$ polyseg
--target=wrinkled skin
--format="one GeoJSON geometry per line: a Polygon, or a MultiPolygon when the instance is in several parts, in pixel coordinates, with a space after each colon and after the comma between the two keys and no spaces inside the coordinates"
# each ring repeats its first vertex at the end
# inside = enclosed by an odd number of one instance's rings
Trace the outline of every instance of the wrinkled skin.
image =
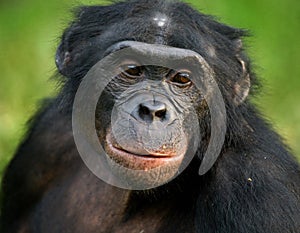
{"type": "MultiPolygon", "coordinates": [[[[259,86],[241,42],[245,32],[219,23],[182,3],[156,0],[152,1],[140,0],[116,3],[109,6],[80,7],[74,21],[64,33],[56,55],[59,77],[65,80],[59,95],[45,104],[32,120],[29,131],[7,168],[2,184],[1,221],[1,232],[8,233],[98,232],[131,233],[180,233],[185,232],[226,233],[230,232],[247,233],[300,233],[300,173],[299,166],[279,136],[261,116],[249,100],[259,86]],[[97,178],[84,164],[75,145],[72,127],[72,108],[76,92],[85,75],[99,61],[107,55],[107,49],[121,41],[137,41],[149,44],[161,44],[194,51],[202,56],[213,71],[215,79],[223,96],[227,115],[225,142],[214,166],[205,175],[199,176],[199,168],[210,138],[210,113],[202,94],[194,87],[193,82],[183,88],[177,85],[189,83],[184,71],[174,80],[173,70],[166,67],[150,66],[139,68],[138,64],[126,63],[127,67],[109,83],[99,100],[95,114],[95,122],[98,139],[107,152],[107,159],[127,168],[145,171],[154,167],[163,165],[166,169],[161,181],[166,184],[149,190],[136,191],[117,188],[97,178]],[[189,118],[192,111],[196,111],[200,128],[197,151],[188,167],[173,180],[174,175],[188,154],[188,149],[195,138],[189,134],[189,129],[194,128],[189,118]],[[146,83],[156,85],[145,92],[146,83]]],[[[134,182],[134,175],[121,173],[125,181],[134,182]]],[[[111,163],[112,171],[117,174],[120,170],[111,163]]],[[[152,181],[148,177],[141,181],[147,183],[152,181]]]]}
{"type": "MultiPolygon", "coordinates": [[[[127,71],[135,75],[130,75],[125,71],[112,80],[101,97],[96,112],[96,126],[101,144],[105,147],[109,159],[126,168],[134,170],[132,175],[126,174],[132,171],[119,171],[128,183],[133,178],[133,182],[143,182],[143,178],[139,177],[137,181],[135,170],[142,170],[147,171],[145,175],[149,176],[149,184],[153,183],[153,177],[161,177],[155,179],[157,183],[161,185],[171,179],[177,172],[183,161],[189,145],[189,141],[194,140],[191,127],[193,123],[190,116],[195,107],[200,107],[202,97],[196,92],[196,88],[192,86],[190,80],[186,79],[186,85],[171,81],[174,80],[179,82],[182,74],[176,71],[165,68],[149,66],[141,67],[136,66],[127,71]],[[108,112],[111,118],[102,119],[103,112],[108,112]],[[109,99],[113,104],[107,105],[109,99]],[[160,168],[155,170],[149,171],[155,168],[160,168]]],[[[118,165],[111,165],[114,167],[118,170],[118,165]]]]}

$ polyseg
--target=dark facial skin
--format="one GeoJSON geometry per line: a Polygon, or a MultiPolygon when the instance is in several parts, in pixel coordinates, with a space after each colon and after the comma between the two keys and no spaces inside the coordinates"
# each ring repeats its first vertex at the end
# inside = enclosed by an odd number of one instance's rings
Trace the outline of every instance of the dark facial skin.
{"type": "MultiPolygon", "coordinates": [[[[87,6],[79,9],[72,24],[65,30],[56,54],[56,61],[59,80],[65,80],[58,96],[46,102],[32,120],[28,133],[16,152],[5,173],[1,189],[1,209],[0,232],[7,233],[213,233],[300,233],[300,167],[280,137],[261,115],[250,100],[250,96],[256,93],[260,86],[241,42],[247,32],[217,22],[211,17],[198,12],[186,4],[174,1],[152,0],[130,0],[106,6],[87,6]],[[92,111],[93,121],[81,122],[82,130],[87,125],[93,125],[89,132],[94,133],[97,144],[102,144],[105,150],[107,163],[111,172],[130,184],[138,182],[142,185],[158,184],[158,187],[142,190],[122,189],[100,179],[87,167],[80,154],[73,123],[73,113],[81,110],[84,116],[89,114],[84,107],[92,105],[88,97],[99,93],[87,93],[78,109],[73,108],[77,93],[87,74],[99,62],[129,41],[134,49],[138,46],[143,56],[156,54],[156,65],[144,65],[131,57],[121,57],[116,65],[104,67],[97,77],[101,80],[112,71],[117,71],[95,103],[96,111],[92,111]],[[214,139],[213,128],[221,129],[219,121],[213,123],[213,115],[223,115],[222,111],[213,112],[208,106],[218,106],[210,102],[215,96],[209,77],[217,84],[225,105],[226,131],[218,130],[220,134],[225,133],[225,140],[219,153],[212,156],[217,159],[208,170],[199,174],[199,166],[213,157],[206,157],[206,150],[214,139]],[[182,55],[177,63],[176,69],[163,65],[163,61],[175,58],[179,48],[199,54],[197,67],[201,67],[200,75],[196,75],[189,59],[182,55]],[[195,87],[197,81],[207,84],[201,89],[195,87]],[[165,44],[170,50],[156,49],[165,44]],[[191,160],[185,165],[185,159],[190,156],[191,160]],[[183,165],[185,169],[177,174],[183,165]],[[162,168],[157,174],[156,168],[162,168]],[[199,137],[194,137],[195,130],[199,137]],[[195,153],[188,152],[195,148],[195,153]]],[[[79,143],[84,142],[91,135],[84,135],[79,143]]]]}
{"type": "MultiPolygon", "coordinates": [[[[154,168],[160,168],[159,172],[160,182],[165,182],[174,176],[181,165],[191,138],[188,134],[190,130],[191,123],[188,119],[188,114],[201,104],[201,95],[196,90],[190,77],[191,71],[186,70],[176,71],[169,68],[150,66],[140,66],[131,61],[124,61],[119,69],[123,71],[110,82],[100,99],[97,109],[96,116],[96,126],[98,130],[101,144],[105,146],[106,154],[116,163],[129,169],[149,171],[154,168]],[[106,110],[113,118],[102,119],[100,115],[106,110]],[[105,105],[101,100],[110,101],[111,105],[105,105]]],[[[124,172],[121,175],[126,175],[127,182],[131,179],[136,182],[134,178],[124,172]]],[[[112,166],[118,175],[118,166],[112,166]]]]}

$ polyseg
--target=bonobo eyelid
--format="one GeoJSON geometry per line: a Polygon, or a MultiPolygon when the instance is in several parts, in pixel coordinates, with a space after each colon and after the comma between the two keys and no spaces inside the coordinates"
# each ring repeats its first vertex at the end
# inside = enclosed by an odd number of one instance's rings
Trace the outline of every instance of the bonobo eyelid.
{"type": "Polygon", "coordinates": [[[143,76],[144,71],[143,67],[136,63],[132,62],[124,65],[121,65],[121,74],[125,75],[128,78],[135,78],[143,76]]]}
{"type": "Polygon", "coordinates": [[[182,70],[171,70],[169,73],[166,81],[181,88],[186,88],[191,86],[192,84],[192,82],[190,78],[191,74],[191,72],[185,69],[180,69],[182,70]]]}

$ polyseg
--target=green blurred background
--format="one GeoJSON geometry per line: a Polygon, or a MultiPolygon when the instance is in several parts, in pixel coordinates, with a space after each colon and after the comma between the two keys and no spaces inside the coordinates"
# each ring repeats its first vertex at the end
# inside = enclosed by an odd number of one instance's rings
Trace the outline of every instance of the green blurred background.
{"type": "MultiPolygon", "coordinates": [[[[48,1],[32,0],[0,0],[0,133],[0,178],[4,167],[12,156],[26,129],[26,121],[35,111],[38,105],[38,101],[47,96],[55,95],[56,83],[49,79],[55,70],[54,56],[59,37],[67,23],[71,19],[70,8],[80,4],[100,4],[105,1],[94,1],[52,0],[48,1]]],[[[300,55],[299,37],[300,33],[300,3],[296,0],[213,0],[198,0],[189,2],[196,7],[206,13],[215,15],[223,22],[233,26],[250,29],[253,37],[247,39],[246,44],[250,55],[257,65],[257,72],[262,78],[265,86],[261,96],[256,100],[265,115],[273,122],[275,127],[287,141],[300,160],[300,69],[299,65],[300,55]]]]}

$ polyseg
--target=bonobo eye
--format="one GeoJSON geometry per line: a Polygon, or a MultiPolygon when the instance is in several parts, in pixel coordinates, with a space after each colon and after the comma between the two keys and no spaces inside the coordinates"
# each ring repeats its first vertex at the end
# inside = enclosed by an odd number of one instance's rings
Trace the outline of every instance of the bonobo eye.
{"type": "Polygon", "coordinates": [[[123,69],[122,75],[123,74],[128,77],[133,77],[131,78],[140,77],[143,73],[143,71],[141,66],[133,65],[126,65],[122,67],[123,69]]]}
{"type": "Polygon", "coordinates": [[[188,72],[184,71],[180,72],[174,71],[170,74],[169,82],[176,85],[180,87],[187,87],[191,85],[190,74],[188,72]]]}

